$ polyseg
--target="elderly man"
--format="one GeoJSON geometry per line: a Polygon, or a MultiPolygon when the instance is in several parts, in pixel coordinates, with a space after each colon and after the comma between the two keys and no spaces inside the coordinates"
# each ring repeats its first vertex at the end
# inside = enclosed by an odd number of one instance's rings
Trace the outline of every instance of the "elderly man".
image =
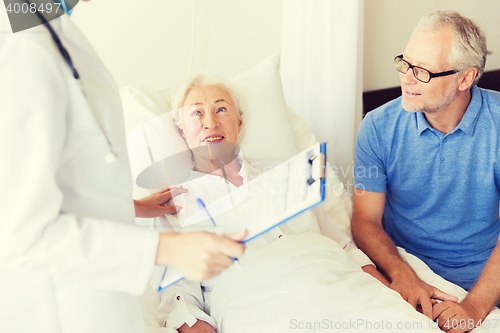
{"type": "MultiPolygon", "coordinates": [[[[403,53],[395,58],[395,65],[400,74],[402,96],[369,113],[363,121],[357,138],[354,207],[352,230],[356,243],[378,266],[390,280],[391,287],[416,308],[421,306],[425,315],[437,321],[442,330],[450,329],[448,319],[456,319],[455,323],[479,323],[500,300],[500,248],[497,244],[499,236],[500,168],[500,93],[480,89],[476,85],[484,70],[487,52],[485,35],[474,22],[454,11],[430,13],[421,19],[403,53]],[[399,255],[396,245],[423,260],[435,273],[469,291],[468,295],[461,303],[419,279],[413,270],[399,255]],[[445,300],[438,304],[433,299],[445,300]]],[[[468,331],[457,327],[449,332],[468,331]]]]}

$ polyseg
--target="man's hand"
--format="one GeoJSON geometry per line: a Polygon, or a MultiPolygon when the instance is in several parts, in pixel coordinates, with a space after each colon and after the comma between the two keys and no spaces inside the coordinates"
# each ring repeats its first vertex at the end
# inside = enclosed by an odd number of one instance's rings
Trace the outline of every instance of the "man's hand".
{"type": "Polygon", "coordinates": [[[444,301],[457,302],[458,298],[443,292],[437,288],[427,284],[416,276],[417,275],[411,276],[405,275],[404,277],[393,279],[390,288],[398,292],[403,298],[405,300],[417,310],[421,311],[426,316],[431,319],[433,319],[433,305],[438,300],[444,301]]]}
{"type": "Polygon", "coordinates": [[[443,331],[453,333],[461,333],[471,331],[478,325],[480,325],[483,318],[478,313],[476,307],[471,304],[465,299],[462,303],[458,303],[447,301],[434,305],[432,313],[432,318],[443,331]]]}
{"type": "Polygon", "coordinates": [[[244,245],[240,243],[247,236],[247,231],[242,231],[235,234],[228,234],[224,236],[219,236],[205,232],[175,233],[161,233],[156,259],[156,264],[164,266],[173,266],[182,271],[187,279],[195,281],[204,281],[217,275],[233,264],[232,258],[236,258],[242,255],[244,251],[244,245]]]}
{"type": "Polygon", "coordinates": [[[167,201],[180,194],[187,192],[189,190],[182,188],[184,187],[173,187],[158,191],[148,196],[138,200],[134,200],[135,213],[136,217],[145,218],[152,218],[167,214],[174,214],[178,212],[183,207],[175,206],[163,206],[167,201]]]}
{"type": "Polygon", "coordinates": [[[383,227],[382,220],[385,204],[385,193],[380,193],[355,190],[353,211],[352,228],[354,239],[359,248],[367,254],[377,266],[390,280],[390,288],[396,291],[409,303],[417,310],[421,310],[423,314],[430,318],[432,317],[432,310],[433,300],[447,300],[456,302],[459,298],[447,294],[434,287],[427,284],[420,279],[406,261],[401,258],[394,243],[386,233],[383,227]]]}

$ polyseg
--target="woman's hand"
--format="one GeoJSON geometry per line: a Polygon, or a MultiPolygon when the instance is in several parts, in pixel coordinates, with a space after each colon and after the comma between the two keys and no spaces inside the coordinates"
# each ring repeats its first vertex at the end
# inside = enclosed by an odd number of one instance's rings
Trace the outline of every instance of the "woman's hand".
{"type": "Polygon", "coordinates": [[[180,186],[176,187],[171,187],[154,193],[150,195],[139,200],[134,200],[135,216],[141,218],[152,218],[167,214],[174,214],[178,212],[183,207],[177,206],[163,206],[167,201],[180,194],[188,192],[188,190],[180,186]]]}
{"type": "Polygon", "coordinates": [[[247,231],[243,230],[237,233],[220,236],[203,231],[182,233],[170,232],[160,233],[160,236],[156,258],[156,265],[165,266],[173,266],[179,269],[187,279],[194,281],[204,281],[217,275],[233,264],[232,258],[238,258],[244,253],[245,247],[241,242],[247,235],[247,231]]]}
{"type": "Polygon", "coordinates": [[[362,270],[366,273],[370,274],[371,275],[378,280],[388,287],[390,286],[390,282],[382,275],[382,273],[377,270],[374,266],[370,265],[366,265],[362,267],[362,270]]]}

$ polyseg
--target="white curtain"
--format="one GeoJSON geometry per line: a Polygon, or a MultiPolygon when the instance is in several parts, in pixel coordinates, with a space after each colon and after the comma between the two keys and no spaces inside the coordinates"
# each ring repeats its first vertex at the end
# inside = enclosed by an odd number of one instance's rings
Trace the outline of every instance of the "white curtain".
{"type": "Polygon", "coordinates": [[[355,136],[362,116],[362,80],[363,0],[283,0],[281,60],[281,71],[286,99],[292,109],[300,115],[317,136],[318,140],[328,142],[328,161],[336,167],[340,178],[347,186],[348,190],[352,189],[352,179],[355,136]]]}

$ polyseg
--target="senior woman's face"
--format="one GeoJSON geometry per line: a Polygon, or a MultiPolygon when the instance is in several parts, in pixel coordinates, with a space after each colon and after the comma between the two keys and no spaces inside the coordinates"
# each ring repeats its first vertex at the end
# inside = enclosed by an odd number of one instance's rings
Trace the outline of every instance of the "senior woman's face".
{"type": "Polygon", "coordinates": [[[191,149],[204,145],[211,144],[216,144],[221,142],[236,143],[242,122],[239,120],[237,108],[229,93],[224,89],[218,86],[213,85],[211,86],[196,86],[189,92],[184,101],[183,106],[183,136],[191,149]]]}

